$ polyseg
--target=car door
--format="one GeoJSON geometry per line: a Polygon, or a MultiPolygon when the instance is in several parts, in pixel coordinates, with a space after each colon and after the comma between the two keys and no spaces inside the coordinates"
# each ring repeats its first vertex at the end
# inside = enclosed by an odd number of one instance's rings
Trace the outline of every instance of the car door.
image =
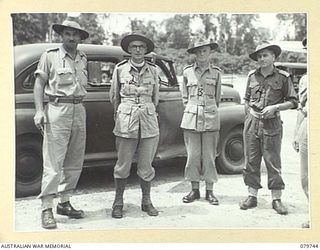
{"type": "Polygon", "coordinates": [[[113,108],[110,102],[109,95],[112,74],[114,67],[118,60],[115,58],[105,58],[93,59],[88,56],[88,78],[87,93],[84,104],[86,109],[87,117],[87,134],[86,147],[85,166],[96,166],[110,164],[116,159],[115,141],[115,137],[112,132],[114,127],[113,108]]]}

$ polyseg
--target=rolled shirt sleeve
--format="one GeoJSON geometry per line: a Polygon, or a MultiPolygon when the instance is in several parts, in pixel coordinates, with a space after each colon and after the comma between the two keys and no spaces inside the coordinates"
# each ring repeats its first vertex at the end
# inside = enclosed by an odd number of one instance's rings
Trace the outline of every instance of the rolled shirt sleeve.
{"type": "Polygon", "coordinates": [[[296,92],[293,86],[293,85],[292,81],[290,77],[288,77],[287,80],[287,86],[284,100],[287,101],[291,102],[294,106],[293,109],[297,108],[298,106],[298,100],[296,92]]]}
{"type": "Polygon", "coordinates": [[[49,81],[48,80],[49,72],[49,68],[50,68],[48,64],[49,64],[49,61],[47,57],[47,52],[44,52],[41,57],[39,62],[38,65],[37,69],[34,74],[36,78],[37,77],[41,77],[41,79],[45,82],[49,81]]]}

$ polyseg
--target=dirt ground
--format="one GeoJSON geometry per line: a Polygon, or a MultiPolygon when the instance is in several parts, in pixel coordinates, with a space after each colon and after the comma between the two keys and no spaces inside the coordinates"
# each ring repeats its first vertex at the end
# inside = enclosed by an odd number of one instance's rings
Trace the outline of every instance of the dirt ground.
{"type": "MultiPolygon", "coordinates": [[[[154,205],[160,212],[158,217],[150,217],[140,210],[141,193],[138,180],[134,175],[129,180],[128,187],[125,193],[124,219],[111,219],[111,208],[114,196],[111,172],[107,172],[107,177],[101,175],[98,169],[95,176],[92,169],[86,171],[79,183],[79,189],[72,198],[72,202],[76,208],[80,208],[85,211],[86,217],[80,220],[70,219],[64,216],[56,215],[58,226],[56,230],[61,231],[87,230],[94,229],[100,230],[107,229],[228,229],[259,228],[292,229],[301,228],[301,224],[309,220],[309,209],[308,202],[301,188],[299,162],[298,154],[293,151],[291,144],[296,111],[290,110],[281,113],[284,124],[284,133],[282,151],[283,176],[286,186],[282,199],[288,208],[289,214],[285,216],[277,214],[271,207],[271,196],[266,184],[266,174],[263,170],[262,181],[263,189],[259,190],[258,208],[244,211],[239,209],[239,201],[246,198],[247,190],[240,175],[220,175],[219,182],[214,186],[214,191],[220,202],[220,206],[213,206],[208,204],[203,197],[205,190],[202,182],[201,191],[202,199],[188,205],[182,202],[182,197],[190,191],[190,184],[184,181],[183,176],[184,159],[162,163],[156,167],[156,176],[152,189],[152,196],[154,205]],[[100,179],[98,184],[93,184],[93,178],[100,179]]],[[[34,197],[16,199],[15,205],[15,230],[32,232],[37,231],[44,231],[41,226],[41,216],[40,201],[34,197]]]]}

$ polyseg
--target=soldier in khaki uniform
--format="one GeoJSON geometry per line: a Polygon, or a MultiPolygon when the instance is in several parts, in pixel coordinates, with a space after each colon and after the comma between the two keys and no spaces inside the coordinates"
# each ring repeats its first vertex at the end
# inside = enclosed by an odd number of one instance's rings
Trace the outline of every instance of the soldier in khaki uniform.
{"type": "Polygon", "coordinates": [[[280,111],[297,107],[297,98],[289,73],[278,69],[274,66],[274,62],[281,52],[281,47],[264,42],[258,45],[255,52],[249,55],[250,58],[258,62],[259,68],[250,72],[248,78],[247,86],[245,94],[245,105],[246,115],[244,127],[244,141],[245,167],[243,171],[244,182],[248,187],[248,198],[240,203],[240,208],[244,210],[252,208],[257,206],[257,199],[258,189],[262,188],[261,183],[261,174],[260,170],[262,156],[266,165],[268,176],[268,187],[271,191],[272,197],[272,207],[278,214],[288,214],[287,208],[283,204],[281,200],[282,191],[285,187],[281,174],[281,160],[280,156],[282,133],[282,122],[280,116],[280,111]]]}
{"type": "Polygon", "coordinates": [[[156,67],[153,63],[149,62],[144,59],[145,54],[152,52],[154,48],[153,42],[144,36],[136,34],[131,34],[123,38],[121,42],[122,49],[131,55],[131,58],[116,65],[113,75],[110,93],[110,100],[114,107],[115,117],[115,126],[113,131],[116,137],[116,144],[118,159],[114,169],[114,175],[116,192],[112,212],[112,218],[123,218],[123,196],[128,176],[129,178],[133,157],[137,152],[137,173],[141,180],[142,198],[141,209],[151,216],[157,216],[158,212],[153,206],[150,196],[151,182],[155,175],[155,170],[151,165],[157,149],[159,138],[159,130],[156,109],[159,99],[159,81],[156,67]]]}
{"type": "Polygon", "coordinates": [[[35,79],[34,93],[36,112],[34,119],[35,124],[43,133],[43,176],[40,196],[42,203],[42,226],[45,228],[56,228],[56,222],[53,216],[52,210],[53,206],[53,199],[56,194],[60,193],[60,202],[57,206],[57,214],[66,215],[72,218],[82,218],[85,213],[81,210],[75,210],[71,205],[69,201],[70,193],[76,186],[81,173],[84,158],[86,134],[86,118],[85,109],[82,104],[82,100],[86,93],[85,87],[87,83],[87,60],[85,54],[76,49],[81,40],[85,39],[90,35],[81,28],[79,24],[73,21],[66,20],[62,24],[54,24],[52,28],[62,37],[63,44],[47,50],[41,57],[35,74],[36,80],[35,79]],[[44,109],[43,104],[44,94],[49,97],[49,102],[44,109]]]}
{"type": "Polygon", "coordinates": [[[221,80],[220,69],[210,64],[210,55],[211,51],[217,48],[218,44],[199,39],[187,51],[196,55],[196,62],[186,67],[183,72],[183,81],[181,89],[184,107],[185,107],[181,125],[184,131],[184,139],[188,156],[185,171],[185,179],[191,181],[192,191],[182,199],[184,203],[189,203],[200,198],[200,193],[199,188],[200,184],[200,180],[204,180],[206,185],[206,194],[205,198],[213,205],[218,205],[220,201],[213,195],[213,184],[217,182],[218,178],[215,164],[216,152],[219,136],[220,122],[218,109],[220,101],[221,91],[221,80]]]}

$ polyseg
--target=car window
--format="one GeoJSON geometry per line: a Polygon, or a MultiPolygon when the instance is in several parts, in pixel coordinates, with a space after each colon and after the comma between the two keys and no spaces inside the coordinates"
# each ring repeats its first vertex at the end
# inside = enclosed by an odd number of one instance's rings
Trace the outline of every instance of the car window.
{"type": "MultiPolygon", "coordinates": [[[[112,62],[98,61],[88,61],[87,69],[88,71],[88,85],[87,89],[97,89],[95,88],[110,86],[113,72],[116,63],[112,62]]],[[[22,87],[27,90],[33,90],[35,79],[34,73],[36,69],[36,64],[26,75],[23,81],[22,87]]]]}
{"type": "MultiPolygon", "coordinates": [[[[88,76],[88,83],[87,87],[86,87],[88,91],[93,91],[110,86],[114,69],[117,62],[109,60],[111,61],[88,60],[87,66],[88,76]]],[[[169,78],[170,74],[174,74],[174,72],[171,72],[172,68],[170,64],[163,60],[157,60],[156,62],[158,75],[160,83],[160,88],[166,88],[171,86],[169,78]]],[[[29,90],[33,90],[35,79],[34,74],[37,65],[34,66],[26,75],[23,81],[23,88],[29,90]]]]}
{"type": "Polygon", "coordinates": [[[35,67],[29,74],[27,74],[23,82],[23,88],[29,90],[33,90],[35,79],[34,73],[36,69],[35,67]]]}
{"type": "Polygon", "coordinates": [[[172,81],[174,81],[175,74],[174,71],[172,64],[171,62],[171,64],[168,62],[164,60],[159,60],[161,59],[157,60],[156,61],[158,75],[160,82],[160,88],[165,88],[172,87],[172,81]]]}
{"type": "Polygon", "coordinates": [[[160,83],[161,86],[167,86],[169,85],[169,81],[167,76],[163,70],[157,65],[157,70],[158,76],[160,83]]]}
{"type": "Polygon", "coordinates": [[[101,87],[110,86],[114,69],[116,64],[114,62],[96,61],[88,61],[87,70],[88,68],[88,89],[97,88],[101,87]]]}

